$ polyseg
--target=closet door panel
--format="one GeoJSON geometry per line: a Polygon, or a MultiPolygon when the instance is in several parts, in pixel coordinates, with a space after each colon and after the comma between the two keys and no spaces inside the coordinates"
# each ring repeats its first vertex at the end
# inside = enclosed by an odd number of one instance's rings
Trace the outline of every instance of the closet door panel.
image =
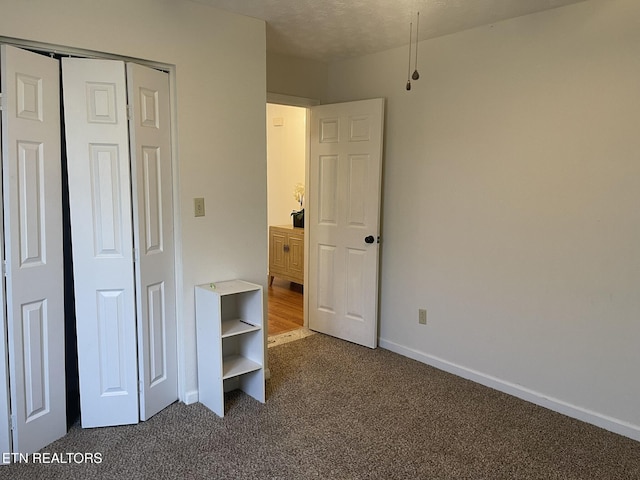
{"type": "Polygon", "coordinates": [[[138,423],[138,392],[134,277],[128,134],[126,107],[125,64],[119,61],[64,58],[62,62],[72,243],[75,293],[81,414],[82,427],[91,427],[138,423]]]}
{"type": "Polygon", "coordinates": [[[132,171],[132,192],[136,250],[139,254],[136,271],[136,288],[138,292],[138,336],[139,376],[141,385],[140,416],[144,421],[178,399],[177,382],[177,364],[174,255],[173,228],[170,113],[168,74],[132,63],[127,63],[128,99],[132,107],[130,123],[130,136],[132,171]]]}
{"type": "MultiPolygon", "coordinates": [[[[66,434],[66,411],[64,333],[62,223],[60,134],[59,61],[47,57],[4,45],[1,49],[2,90],[5,100],[2,112],[2,153],[3,175],[4,239],[6,259],[6,309],[13,432],[13,452],[32,453],[66,434]]],[[[4,407],[7,394],[3,391],[0,405],[4,407]]],[[[11,451],[3,445],[4,452],[11,451]]]]}

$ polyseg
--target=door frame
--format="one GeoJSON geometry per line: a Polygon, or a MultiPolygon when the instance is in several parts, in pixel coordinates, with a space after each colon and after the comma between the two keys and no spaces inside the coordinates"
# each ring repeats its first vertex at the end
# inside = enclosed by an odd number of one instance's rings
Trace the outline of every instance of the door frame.
{"type": "Polygon", "coordinates": [[[127,62],[132,62],[167,72],[169,76],[169,89],[171,129],[172,178],[173,198],[172,198],[174,242],[175,253],[174,258],[176,302],[176,331],[178,380],[178,392],[179,400],[185,403],[190,403],[185,387],[187,374],[185,358],[184,321],[182,313],[184,310],[183,289],[182,234],[182,223],[180,213],[180,200],[181,196],[179,172],[179,155],[177,145],[178,132],[177,125],[176,70],[175,65],[162,63],[149,60],[66,46],[0,36],[0,42],[12,46],[43,53],[67,55],[77,57],[116,60],[127,62]]]}
{"type": "MultiPolygon", "coordinates": [[[[267,92],[266,99],[266,103],[275,104],[305,108],[305,196],[308,200],[310,157],[310,148],[311,128],[310,124],[311,116],[310,108],[322,104],[319,100],[311,98],[293,96],[282,94],[267,92]]],[[[304,238],[304,284],[308,285],[309,268],[308,264],[309,254],[309,230],[305,225],[304,238]]],[[[309,325],[308,312],[308,296],[303,291],[303,327],[307,329],[309,325]]],[[[310,206],[308,202],[305,205],[306,214],[307,218],[310,206]]]]}

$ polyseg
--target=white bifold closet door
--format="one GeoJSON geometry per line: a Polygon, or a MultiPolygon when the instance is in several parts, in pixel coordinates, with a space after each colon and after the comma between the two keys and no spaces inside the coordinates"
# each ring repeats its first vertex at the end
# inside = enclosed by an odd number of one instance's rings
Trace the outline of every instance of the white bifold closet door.
{"type": "Polygon", "coordinates": [[[6,335],[3,327],[0,342],[0,440],[1,452],[32,453],[66,434],[66,406],[65,381],[61,169],[60,144],[59,61],[9,46],[1,45],[1,90],[3,95],[2,122],[2,183],[3,187],[5,286],[0,292],[6,292],[6,335]],[[6,424],[10,407],[11,425],[6,424]]]}
{"type": "Polygon", "coordinates": [[[130,78],[126,77],[125,63],[120,61],[64,58],[62,62],[75,295],[82,427],[91,427],[137,423],[139,419],[146,419],[177,399],[177,379],[174,264],[168,78],[166,74],[139,66],[129,66],[130,78]],[[132,125],[129,138],[127,98],[127,81],[132,125]]]}
{"type": "Polygon", "coordinates": [[[131,117],[129,122],[132,168],[134,232],[134,246],[137,257],[136,277],[138,332],[139,377],[142,387],[140,391],[140,420],[146,420],[177,399],[177,329],[175,311],[174,232],[173,228],[169,85],[168,74],[133,63],[127,63],[127,80],[131,117]]]}

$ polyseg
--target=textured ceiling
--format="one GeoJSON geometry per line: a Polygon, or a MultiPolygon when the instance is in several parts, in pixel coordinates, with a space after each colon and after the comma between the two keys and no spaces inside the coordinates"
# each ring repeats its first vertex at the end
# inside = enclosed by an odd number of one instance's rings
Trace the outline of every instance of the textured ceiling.
{"type": "Polygon", "coordinates": [[[409,36],[409,22],[413,20],[415,36],[415,13],[420,11],[419,34],[420,41],[503,20],[579,2],[585,0],[194,0],[202,3],[244,15],[265,20],[267,24],[267,50],[271,52],[326,61],[372,53],[408,44],[409,36]]]}

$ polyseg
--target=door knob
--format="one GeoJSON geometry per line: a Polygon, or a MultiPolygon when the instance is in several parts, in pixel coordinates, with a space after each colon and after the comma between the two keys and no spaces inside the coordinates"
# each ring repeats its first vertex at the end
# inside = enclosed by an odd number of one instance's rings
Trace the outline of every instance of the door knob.
{"type": "Polygon", "coordinates": [[[366,237],[365,237],[364,241],[366,242],[364,243],[370,244],[374,243],[375,239],[374,236],[370,235],[366,237]]]}

